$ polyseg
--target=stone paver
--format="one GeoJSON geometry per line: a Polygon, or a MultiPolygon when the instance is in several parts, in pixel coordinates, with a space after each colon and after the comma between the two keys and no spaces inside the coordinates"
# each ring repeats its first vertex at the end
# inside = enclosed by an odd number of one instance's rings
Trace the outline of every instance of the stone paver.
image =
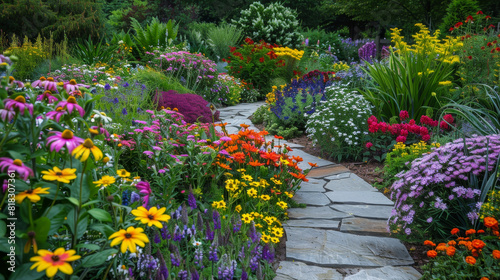
{"type": "Polygon", "coordinates": [[[296,262],[284,261],[280,263],[280,266],[276,272],[277,276],[274,280],[288,280],[297,279],[320,280],[342,280],[343,276],[338,272],[334,269],[315,266],[307,265],[301,262],[296,262]]]}
{"type": "Polygon", "coordinates": [[[305,204],[309,206],[326,206],[330,204],[330,200],[322,193],[310,192],[309,193],[305,192],[299,192],[301,193],[296,193],[293,198],[296,202],[305,204]]]}
{"type": "MultiPolygon", "coordinates": [[[[386,222],[390,215],[393,203],[376,189],[341,165],[309,155],[302,150],[303,146],[283,140],[278,140],[281,145],[286,144],[294,150],[288,154],[302,157],[303,161],[297,165],[304,170],[310,169],[308,161],[319,165],[310,171],[307,176],[310,182],[302,182],[294,197],[296,202],[306,204],[307,208],[293,208],[288,210],[289,220],[282,223],[287,237],[286,246],[286,261],[281,262],[275,279],[284,280],[346,279],[351,280],[371,279],[376,280],[408,280],[419,279],[421,275],[410,266],[413,262],[406,249],[399,240],[387,237],[386,222]]],[[[241,123],[250,125],[249,129],[258,130],[248,119],[264,102],[240,104],[225,108],[219,108],[221,121],[228,123],[226,128],[229,133],[236,133],[241,130],[241,123]]],[[[273,135],[266,135],[266,139],[278,142],[273,135]]]]}
{"type": "Polygon", "coordinates": [[[389,236],[389,233],[386,228],[387,224],[387,220],[381,220],[361,218],[353,217],[355,218],[348,218],[342,219],[340,230],[342,232],[346,232],[360,235],[383,236],[389,236]]]}
{"type": "Polygon", "coordinates": [[[333,203],[339,203],[360,204],[381,205],[385,205],[392,206],[394,203],[389,199],[379,192],[365,191],[335,191],[333,192],[326,192],[326,194],[333,203]]]}
{"type": "Polygon", "coordinates": [[[364,269],[353,275],[347,276],[344,280],[413,280],[420,279],[421,274],[412,267],[395,267],[389,266],[385,267],[370,269],[364,269]]]}
{"type": "Polygon", "coordinates": [[[294,220],[289,220],[284,223],[283,225],[289,227],[294,227],[313,228],[334,229],[338,229],[339,227],[340,221],[321,219],[313,219],[315,220],[309,219],[304,220],[292,219],[294,220]]]}
{"type": "Polygon", "coordinates": [[[334,210],[327,206],[321,207],[315,207],[311,206],[304,208],[295,208],[289,209],[288,213],[288,217],[292,219],[340,219],[349,217],[353,216],[346,213],[334,210]]]}
{"type": "Polygon", "coordinates": [[[376,219],[382,219],[387,220],[391,216],[391,212],[393,208],[392,206],[369,205],[363,204],[358,205],[342,204],[335,204],[331,206],[332,209],[351,214],[357,217],[369,218],[376,219]]]}
{"type": "Polygon", "coordinates": [[[409,265],[413,264],[413,260],[406,250],[405,246],[397,239],[384,237],[362,236],[330,230],[323,230],[307,228],[289,227],[286,230],[287,237],[286,256],[287,260],[295,260],[327,267],[369,267],[409,265]]]}

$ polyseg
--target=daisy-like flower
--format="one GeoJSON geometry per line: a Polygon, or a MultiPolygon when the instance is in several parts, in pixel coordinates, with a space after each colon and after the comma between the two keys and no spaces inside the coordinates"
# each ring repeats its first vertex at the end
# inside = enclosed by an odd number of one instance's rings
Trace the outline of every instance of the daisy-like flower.
{"type": "Polygon", "coordinates": [[[57,91],[57,84],[52,77],[48,77],[46,81],[43,84],[43,86],[45,90],[49,90],[55,92],[57,91]]]}
{"type": "Polygon", "coordinates": [[[244,223],[251,223],[249,222],[253,221],[254,217],[250,214],[243,214],[241,218],[244,223]]]}
{"type": "Polygon", "coordinates": [[[122,178],[127,178],[131,176],[130,172],[128,172],[128,171],[124,169],[121,169],[117,171],[117,174],[122,178]]]}
{"type": "Polygon", "coordinates": [[[12,170],[16,172],[21,180],[27,180],[29,177],[34,175],[33,170],[30,168],[24,165],[24,164],[20,159],[16,159],[14,160],[10,158],[2,157],[0,159],[0,170],[1,172],[5,172],[7,170],[12,170]]]}
{"type": "Polygon", "coordinates": [[[37,202],[41,199],[39,195],[42,194],[47,194],[50,192],[46,191],[50,188],[45,188],[37,187],[39,188],[27,190],[20,193],[15,196],[15,200],[19,205],[23,202],[25,198],[28,198],[32,203],[36,203],[37,202]]]}
{"type": "Polygon", "coordinates": [[[93,126],[92,125],[90,129],[89,127],[89,132],[94,135],[104,134],[107,138],[108,137],[110,136],[109,132],[103,127],[93,126]]]}
{"type": "Polygon", "coordinates": [[[62,117],[69,114],[62,106],[57,106],[55,111],[51,111],[46,113],[46,116],[50,119],[54,120],[57,122],[59,122],[61,118],[62,117]]]}
{"type": "Polygon", "coordinates": [[[75,108],[80,114],[83,118],[84,113],[84,109],[79,105],[78,104],[74,96],[69,96],[67,99],[67,100],[59,102],[57,106],[60,106],[67,110],[70,114],[72,113],[75,108]]]}
{"type": "Polygon", "coordinates": [[[143,232],[145,231],[141,228],[135,228],[131,226],[126,230],[122,229],[114,233],[108,238],[113,240],[110,245],[112,247],[121,243],[121,252],[124,253],[129,249],[130,252],[135,253],[137,250],[136,246],[144,247],[146,243],[150,243],[148,238],[143,232]]]}
{"type": "Polygon", "coordinates": [[[4,100],[5,104],[5,109],[8,110],[13,110],[20,113],[23,116],[25,111],[27,108],[31,116],[32,114],[33,116],[33,104],[26,103],[26,100],[24,96],[20,95],[13,99],[8,98],[4,100]]]}
{"type": "Polygon", "coordinates": [[[197,247],[202,245],[202,242],[194,240],[192,244],[193,244],[193,246],[197,247]]]}
{"type": "Polygon", "coordinates": [[[73,273],[73,268],[68,262],[74,261],[82,258],[78,255],[76,255],[76,250],[70,250],[66,251],[63,247],[57,249],[53,252],[46,250],[38,250],[38,256],[31,257],[30,261],[35,262],[31,267],[30,270],[37,268],[37,271],[40,272],[46,269],[46,276],[50,278],[54,277],[59,270],[65,274],[70,275],[73,273]]]}
{"type": "Polygon", "coordinates": [[[13,110],[0,109],[0,119],[5,122],[9,122],[12,121],[15,115],[15,111],[13,110]]]}
{"type": "Polygon", "coordinates": [[[25,84],[20,81],[15,80],[15,78],[11,76],[9,76],[9,85],[11,86],[16,85],[17,88],[23,88],[25,84]]]}
{"type": "Polygon", "coordinates": [[[91,139],[87,138],[84,142],[73,150],[72,154],[76,159],[80,159],[81,163],[87,160],[91,152],[94,155],[95,161],[99,161],[103,158],[103,154],[101,150],[97,147],[94,144],[91,139]]]}
{"type": "Polygon", "coordinates": [[[62,132],[57,132],[59,131],[51,132],[52,136],[47,137],[47,142],[50,146],[50,151],[54,151],[58,152],[65,146],[70,154],[73,150],[84,142],[85,141],[81,138],[74,136],[73,132],[69,130],[65,130],[62,132]]]}
{"type": "Polygon", "coordinates": [[[106,187],[116,182],[116,180],[115,178],[111,176],[105,175],[98,181],[96,181],[92,182],[98,186],[96,187],[100,187],[101,186],[106,187]]]}
{"type": "Polygon", "coordinates": [[[283,201],[280,201],[275,204],[277,205],[283,209],[287,209],[288,207],[287,203],[283,201]]]}
{"type": "Polygon", "coordinates": [[[103,112],[101,112],[97,110],[93,110],[94,113],[91,117],[91,121],[93,122],[97,120],[100,120],[101,123],[106,124],[112,122],[112,119],[109,117],[103,112]]]}
{"type": "Polygon", "coordinates": [[[65,82],[63,86],[63,87],[66,91],[68,93],[72,92],[76,90],[79,90],[79,87],[87,87],[87,86],[83,84],[79,84],[73,79],[72,78],[69,82],[65,82]]]}
{"type": "Polygon", "coordinates": [[[48,80],[46,78],[42,76],[41,78],[40,76],[40,79],[32,83],[31,86],[34,88],[39,87],[43,87],[44,83],[48,80]]]}
{"type": "Polygon", "coordinates": [[[167,214],[163,214],[166,210],[165,206],[157,210],[157,207],[153,207],[148,210],[141,206],[136,209],[132,210],[131,213],[135,216],[136,216],[135,220],[140,220],[141,223],[146,224],[150,227],[154,225],[159,228],[163,228],[163,226],[160,222],[167,222],[169,221],[171,217],[167,214]]]}
{"type": "Polygon", "coordinates": [[[45,174],[42,178],[45,180],[52,181],[57,181],[63,183],[70,183],[70,180],[76,179],[77,177],[75,173],[77,169],[73,169],[67,168],[62,170],[57,167],[55,167],[51,170],[50,168],[48,171],[43,171],[40,173],[45,174]]]}
{"type": "Polygon", "coordinates": [[[52,95],[51,91],[44,91],[44,93],[40,95],[38,95],[36,100],[39,101],[44,101],[46,100],[48,104],[51,104],[59,100],[58,99],[58,98],[52,95]]]}

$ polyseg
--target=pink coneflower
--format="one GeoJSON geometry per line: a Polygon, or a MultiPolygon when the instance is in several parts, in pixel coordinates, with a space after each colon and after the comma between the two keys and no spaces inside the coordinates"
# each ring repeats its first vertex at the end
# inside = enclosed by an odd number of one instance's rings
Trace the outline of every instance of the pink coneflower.
{"type": "Polygon", "coordinates": [[[78,104],[74,96],[69,96],[66,101],[62,101],[57,105],[66,109],[70,114],[72,113],[74,109],[78,110],[78,111],[83,118],[84,112],[83,108],[79,105],[78,104]]]}
{"type": "Polygon", "coordinates": [[[44,76],[40,77],[40,79],[36,81],[31,84],[33,88],[39,87],[43,87],[45,83],[47,80],[44,76]]]}
{"type": "Polygon", "coordinates": [[[13,110],[20,113],[22,115],[24,115],[25,109],[29,109],[30,115],[33,115],[33,104],[26,103],[26,100],[24,96],[20,95],[21,96],[18,96],[14,99],[5,99],[5,109],[9,110],[13,110]]]}
{"type": "Polygon", "coordinates": [[[17,87],[18,88],[23,88],[25,84],[20,81],[16,81],[14,77],[10,76],[9,77],[9,85],[12,86],[15,84],[17,87]]]}
{"type": "Polygon", "coordinates": [[[48,104],[51,104],[58,100],[58,98],[52,95],[51,92],[52,91],[44,91],[44,93],[40,95],[37,96],[37,101],[42,101],[46,100],[48,104]]]}
{"type": "Polygon", "coordinates": [[[12,121],[15,115],[15,111],[12,110],[0,109],[0,120],[1,118],[4,122],[8,122],[12,121]]]}
{"type": "Polygon", "coordinates": [[[73,79],[72,78],[69,82],[65,82],[63,86],[63,87],[66,91],[68,93],[72,92],[76,90],[79,90],[79,87],[87,87],[87,86],[83,84],[79,84],[73,79]]]}
{"type": "Polygon", "coordinates": [[[52,77],[49,77],[43,84],[45,90],[50,90],[56,92],[57,90],[57,84],[52,77]]]}
{"type": "Polygon", "coordinates": [[[91,126],[91,128],[89,130],[90,133],[94,135],[103,134],[107,137],[111,136],[110,135],[108,131],[103,127],[100,127],[100,130],[98,126],[91,126]]]}
{"type": "Polygon", "coordinates": [[[50,119],[54,120],[57,122],[59,122],[61,117],[65,116],[63,115],[68,115],[68,113],[63,107],[59,106],[57,106],[55,111],[53,111],[47,112],[46,116],[50,119]]]}
{"type": "Polygon", "coordinates": [[[16,172],[19,176],[20,179],[25,181],[26,180],[31,176],[35,175],[34,174],[32,169],[24,165],[24,164],[20,159],[16,159],[14,160],[10,158],[5,157],[1,157],[0,160],[0,170],[1,172],[5,172],[8,170],[12,170],[16,172]]]}
{"type": "Polygon", "coordinates": [[[139,193],[144,194],[146,195],[143,198],[143,207],[147,207],[147,206],[149,202],[149,196],[151,195],[152,191],[149,183],[145,181],[142,181],[136,184],[136,187],[139,191],[139,193]]]}
{"type": "Polygon", "coordinates": [[[65,130],[62,132],[57,132],[59,131],[51,132],[53,135],[47,138],[47,144],[50,144],[50,151],[54,151],[59,152],[65,145],[68,150],[70,154],[77,146],[81,145],[84,141],[83,139],[78,137],[74,136],[73,132],[69,130],[65,130]]]}

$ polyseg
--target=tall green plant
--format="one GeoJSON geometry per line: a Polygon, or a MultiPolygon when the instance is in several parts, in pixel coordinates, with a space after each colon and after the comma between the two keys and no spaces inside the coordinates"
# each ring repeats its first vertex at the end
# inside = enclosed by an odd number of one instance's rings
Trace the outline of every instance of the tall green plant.
{"type": "Polygon", "coordinates": [[[154,47],[166,47],[173,44],[173,42],[177,36],[179,25],[170,20],[166,23],[161,23],[157,18],[153,18],[150,24],[148,24],[144,29],[141,25],[136,19],[131,19],[131,24],[134,30],[135,34],[133,37],[136,45],[141,57],[143,56],[146,51],[152,51],[154,47]]]}
{"type": "Polygon", "coordinates": [[[242,38],[242,32],[237,28],[228,24],[222,24],[217,27],[211,28],[208,32],[208,43],[214,55],[219,62],[222,58],[228,58],[230,54],[230,46],[234,46],[239,45],[242,38]]]}
{"type": "Polygon", "coordinates": [[[73,51],[73,55],[78,59],[88,65],[92,65],[99,62],[107,62],[111,60],[117,48],[116,46],[106,46],[102,40],[95,43],[92,41],[90,35],[88,40],[82,41],[78,41],[74,47],[73,51]]]}

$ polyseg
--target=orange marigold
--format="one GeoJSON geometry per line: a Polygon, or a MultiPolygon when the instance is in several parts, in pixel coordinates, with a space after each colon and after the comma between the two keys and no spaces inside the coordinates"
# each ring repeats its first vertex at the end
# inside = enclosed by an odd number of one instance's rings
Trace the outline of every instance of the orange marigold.
{"type": "Polygon", "coordinates": [[[459,233],[459,229],[458,228],[454,228],[451,230],[451,234],[454,235],[458,234],[459,233]]]}
{"type": "Polygon", "coordinates": [[[476,259],[475,258],[471,256],[467,256],[465,260],[466,262],[467,263],[473,265],[476,263],[476,259]]]}
{"type": "Polygon", "coordinates": [[[498,259],[500,259],[500,251],[498,250],[493,250],[492,253],[493,258],[498,259]]]}
{"type": "Polygon", "coordinates": [[[423,244],[426,246],[435,246],[437,245],[433,242],[429,240],[425,240],[423,244]]]}
{"type": "Polygon", "coordinates": [[[470,229],[466,231],[465,234],[467,235],[471,235],[476,233],[477,232],[473,229],[470,229]]]}
{"type": "Polygon", "coordinates": [[[491,217],[485,217],[484,220],[484,225],[489,228],[498,228],[498,222],[495,218],[491,217]]]}
{"type": "Polygon", "coordinates": [[[481,277],[480,280],[491,280],[487,277],[481,277]]]}
{"type": "Polygon", "coordinates": [[[430,258],[435,258],[437,256],[437,252],[434,250],[431,250],[427,251],[427,256],[430,258]]]}
{"type": "Polygon", "coordinates": [[[448,242],[448,245],[452,246],[456,246],[457,242],[456,244],[456,241],[452,240],[448,242]]]}
{"type": "Polygon", "coordinates": [[[456,251],[455,247],[449,246],[451,247],[447,247],[446,252],[447,255],[451,257],[454,256],[454,255],[456,251]]]}
{"type": "Polygon", "coordinates": [[[474,239],[472,242],[472,244],[473,248],[477,249],[481,249],[484,248],[486,244],[481,240],[477,239],[474,239]]]}

